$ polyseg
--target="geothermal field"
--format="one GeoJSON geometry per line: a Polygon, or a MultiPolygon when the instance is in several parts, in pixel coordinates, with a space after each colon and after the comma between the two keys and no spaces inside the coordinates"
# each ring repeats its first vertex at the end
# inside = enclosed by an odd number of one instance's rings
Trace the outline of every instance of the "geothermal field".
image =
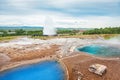
{"type": "MultiPolygon", "coordinates": [[[[56,38],[45,40],[29,38],[30,37],[22,37],[6,42],[1,42],[0,45],[0,71],[3,72],[7,70],[8,71],[17,67],[30,64],[34,64],[42,61],[51,60],[55,60],[59,62],[62,66],[64,71],[65,79],[70,80],[75,80],[79,78],[81,75],[82,80],[119,80],[120,68],[119,69],[120,63],[120,54],[116,53],[119,55],[115,57],[109,56],[111,57],[102,56],[100,57],[92,54],[88,54],[87,52],[82,51],[78,51],[78,48],[81,48],[85,46],[95,44],[99,45],[100,43],[103,47],[105,45],[120,48],[120,43],[119,45],[120,40],[115,38],[114,38],[107,40],[102,39],[104,38],[89,39],[71,38],[56,38]],[[107,71],[101,76],[95,74],[90,72],[89,71],[88,69],[91,64],[101,64],[107,66],[107,71]],[[80,75],[76,73],[80,72],[80,75]],[[111,77],[112,76],[114,77],[111,77]]],[[[1,73],[0,76],[1,79],[6,80],[1,75],[4,73],[1,73]]],[[[4,74],[7,75],[7,74],[8,73],[4,74]]],[[[112,52],[112,49],[111,50],[112,52]]]]}
{"type": "Polygon", "coordinates": [[[120,0],[0,0],[0,80],[120,80],[120,0]]]}

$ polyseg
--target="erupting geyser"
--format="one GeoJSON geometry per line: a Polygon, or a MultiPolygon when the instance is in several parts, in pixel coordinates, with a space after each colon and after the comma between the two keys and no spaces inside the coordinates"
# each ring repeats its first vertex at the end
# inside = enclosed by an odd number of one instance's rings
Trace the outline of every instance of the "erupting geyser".
{"type": "Polygon", "coordinates": [[[50,17],[46,17],[45,21],[45,25],[43,31],[43,35],[49,36],[53,36],[56,35],[56,29],[53,23],[53,21],[50,17]]]}

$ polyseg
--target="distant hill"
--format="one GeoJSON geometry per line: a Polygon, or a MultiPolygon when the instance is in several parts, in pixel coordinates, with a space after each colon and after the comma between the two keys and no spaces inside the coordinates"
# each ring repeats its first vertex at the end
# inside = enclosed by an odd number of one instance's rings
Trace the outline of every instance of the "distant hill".
{"type": "Polygon", "coordinates": [[[32,30],[42,30],[44,28],[42,27],[30,26],[17,26],[13,27],[7,26],[0,26],[0,30],[14,30],[18,29],[29,30],[27,31],[32,30]]]}
{"type": "MultiPolygon", "coordinates": [[[[13,26],[15,27],[7,26],[0,26],[0,30],[14,30],[18,29],[29,30],[27,31],[32,30],[34,31],[35,30],[42,30],[44,28],[40,26],[35,27],[37,26],[13,26]]],[[[57,30],[91,30],[93,28],[57,28],[57,30]]]]}
{"type": "Polygon", "coordinates": [[[56,28],[59,30],[91,30],[93,28],[56,28]]]}

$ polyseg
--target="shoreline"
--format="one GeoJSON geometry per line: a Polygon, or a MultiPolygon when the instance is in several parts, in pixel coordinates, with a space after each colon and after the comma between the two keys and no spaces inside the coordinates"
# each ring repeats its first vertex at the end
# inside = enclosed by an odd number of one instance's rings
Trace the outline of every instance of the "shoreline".
{"type": "MultiPolygon", "coordinates": [[[[68,68],[65,63],[64,60],[67,59],[74,57],[81,56],[82,55],[86,56],[84,55],[91,57],[91,58],[95,58],[101,60],[108,60],[108,61],[110,60],[115,61],[120,60],[120,59],[116,58],[105,58],[107,57],[104,58],[98,57],[88,54],[81,52],[83,53],[78,52],[80,53],[76,52],[76,54],[74,55],[69,56],[58,59],[56,56],[57,55],[52,55],[52,57],[50,56],[45,57],[41,58],[38,58],[29,60],[21,61],[13,62],[9,62],[9,63],[5,65],[0,68],[0,72],[1,72],[11,69],[22,66],[27,65],[29,65],[37,63],[44,61],[51,60],[55,60],[61,64],[61,66],[63,69],[65,73],[66,79],[64,80],[69,80],[70,76],[69,77],[69,72],[68,68]]],[[[74,51],[73,53],[75,53],[74,51]]]]}
{"type": "Polygon", "coordinates": [[[120,72],[119,65],[120,67],[120,59],[112,58],[113,59],[105,58],[97,57],[93,56],[83,53],[79,54],[81,53],[78,54],[64,58],[62,60],[65,64],[68,69],[69,73],[69,80],[75,80],[77,79],[77,75],[75,75],[72,71],[72,69],[74,69],[81,72],[83,75],[83,79],[81,80],[93,80],[91,79],[96,80],[103,80],[104,77],[105,79],[106,80],[117,80],[119,79],[119,75],[118,75],[120,72]],[[89,72],[88,69],[90,65],[95,64],[97,64],[95,63],[106,65],[107,67],[107,73],[104,75],[100,77],[99,76],[89,72]],[[113,75],[115,76],[111,78],[111,75],[113,75]],[[118,68],[117,72],[116,69],[116,68],[118,68]]]}
{"type": "Polygon", "coordinates": [[[96,43],[99,41],[93,42],[96,40],[90,40],[86,39],[84,40],[76,38],[64,39],[58,39],[44,40],[35,40],[27,38],[22,38],[23,42],[27,45],[19,45],[19,44],[21,41],[21,39],[20,39],[13,41],[14,43],[14,45],[12,44],[14,46],[8,45],[4,47],[1,46],[0,48],[2,53],[0,54],[4,54],[7,56],[11,58],[11,60],[1,66],[0,67],[0,72],[8,70],[13,68],[22,66],[27,65],[29,65],[37,63],[48,60],[55,60],[60,64],[63,69],[65,76],[65,80],[76,80],[77,77],[76,77],[72,71],[74,68],[85,75],[86,78],[86,76],[90,79],[82,79],[85,80],[93,79],[96,80],[102,80],[102,78],[107,77],[107,80],[112,77],[109,77],[112,75],[116,76],[111,78],[113,79],[110,79],[111,80],[118,80],[118,76],[119,77],[117,74],[120,74],[119,71],[120,73],[120,69],[118,69],[119,72],[115,71],[116,68],[119,68],[120,64],[120,58],[115,58],[101,57],[88,54],[84,52],[78,52],[74,50],[76,47],[77,46],[82,46],[91,44],[96,43]],[[88,67],[92,64],[95,64],[93,63],[97,63],[105,65],[108,67],[108,72],[103,76],[101,78],[93,74],[92,74],[88,71],[88,67]],[[29,41],[30,39],[30,44],[27,44],[25,43],[29,41]],[[113,73],[117,73],[115,74],[117,75],[113,74],[113,73]],[[112,66],[113,65],[115,66],[112,66]]]}
{"type": "Polygon", "coordinates": [[[66,75],[65,74],[66,78],[65,80],[69,80],[69,72],[67,66],[65,64],[62,60],[63,59],[59,59],[58,62],[60,62],[60,63],[63,68],[66,75]]]}
{"type": "MultiPolygon", "coordinates": [[[[62,67],[64,72],[66,73],[64,73],[65,75],[65,80],[72,80],[71,77],[71,70],[69,68],[71,67],[67,65],[69,64],[66,64],[65,60],[69,59],[68,60],[70,59],[71,61],[72,59],[73,58],[81,56],[86,56],[86,60],[84,61],[83,59],[83,62],[86,62],[88,58],[88,62],[90,60],[95,60],[93,59],[99,60],[112,61],[116,61],[120,60],[120,59],[115,59],[117,58],[112,59],[114,58],[111,59],[107,58],[103,58],[94,56],[84,53],[77,53],[77,54],[65,57],[61,58],[60,59],[55,56],[57,55],[52,55],[52,57],[50,56],[45,57],[41,58],[34,59],[30,60],[21,61],[15,62],[12,63],[12,62],[7,65],[5,65],[0,69],[0,73],[1,72],[11,69],[15,69],[14,68],[26,65],[29,65],[37,63],[44,61],[51,60],[55,60],[60,63],[61,67],[62,67]]],[[[82,59],[78,58],[79,59],[81,59],[78,61],[82,62],[82,59]]],[[[73,60],[74,62],[74,59],[73,60]]]]}
{"type": "Polygon", "coordinates": [[[17,67],[20,67],[26,65],[30,65],[39,63],[45,61],[46,61],[50,60],[48,61],[52,60],[56,61],[60,64],[62,69],[63,69],[65,76],[65,80],[69,80],[69,73],[66,66],[61,60],[62,59],[56,59],[58,58],[54,57],[56,55],[53,55],[52,59],[50,56],[48,57],[41,58],[29,60],[24,61],[14,62],[12,64],[12,62],[7,65],[4,65],[4,66],[0,68],[0,72],[3,72],[8,70],[13,69],[17,67]]]}
{"type": "Polygon", "coordinates": [[[29,60],[22,61],[12,62],[7,63],[9,64],[4,65],[0,68],[0,72],[11,69],[17,67],[21,66],[26,65],[32,64],[40,62],[47,60],[55,60],[55,59],[47,57],[43,57],[45,58],[40,58],[29,60]]]}

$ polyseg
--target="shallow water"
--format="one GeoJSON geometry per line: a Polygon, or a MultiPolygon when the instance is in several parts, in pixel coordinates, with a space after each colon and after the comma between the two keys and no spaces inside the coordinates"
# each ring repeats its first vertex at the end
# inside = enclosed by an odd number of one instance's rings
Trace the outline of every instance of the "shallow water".
{"type": "Polygon", "coordinates": [[[56,61],[45,61],[40,63],[29,65],[27,65],[11,69],[0,73],[0,80],[63,80],[65,79],[65,75],[63,70],[60,64],[56,61]]]}
{"type": "Polygon", "coordinates": [[[81,48],[77,48],[78,51],[87,52],[89,54],[97,56],[106,57],[120,57],[120,48],[118,47],[107,45],[98,45],[94,44],[96,45],[91,45],[85,46],[81,48]]]}

